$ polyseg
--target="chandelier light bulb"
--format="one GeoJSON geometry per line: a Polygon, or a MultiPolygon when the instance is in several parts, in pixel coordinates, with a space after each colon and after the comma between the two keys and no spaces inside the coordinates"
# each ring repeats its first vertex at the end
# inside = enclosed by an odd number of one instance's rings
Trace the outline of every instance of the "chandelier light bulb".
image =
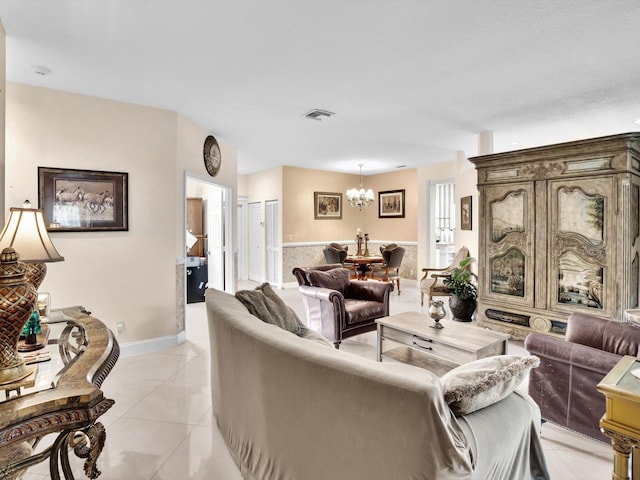
{"type": "Polygon", "coordinates": [[[360,209],[368,207],[372,205],[375,199],[374,193],[372,189],[365,190],[362,184],[362,168],[363,164],[359,164],[360,170],[360,182],[359,189],[354,188],[347,190],[346,195],[349,202],[352,207],[356,207],[360,209]]]}

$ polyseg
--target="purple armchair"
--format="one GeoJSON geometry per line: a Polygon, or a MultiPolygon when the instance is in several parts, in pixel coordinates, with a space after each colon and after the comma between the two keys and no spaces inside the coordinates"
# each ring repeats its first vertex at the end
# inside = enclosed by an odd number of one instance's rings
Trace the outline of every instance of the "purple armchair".
{"type": "Polygon", "coordinates": [[[640,328],[628,323],[622,323],[582,313],[573,313],[568,318],[567,331],[564,339],[536,333],[529,334],[525,339],[524,346],[528,352],[539,357],[541,361],[540,366],[530,372],[529,387],[529,394],[539,405],[543,419],[600,441],[609,443],[609,439],[600,433],[599,420],[605,412],[605,398],[595,387],[624,355],[638,356],[640,344],[640,328]]]}

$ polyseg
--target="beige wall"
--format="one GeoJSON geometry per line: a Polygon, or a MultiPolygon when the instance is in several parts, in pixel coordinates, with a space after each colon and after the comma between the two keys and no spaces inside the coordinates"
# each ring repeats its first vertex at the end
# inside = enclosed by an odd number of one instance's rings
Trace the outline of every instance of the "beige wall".
{"type": "Polygon", "coordinates": [[[471,255],[477,259],[478,255],[478,247],[479,243],[478,239],[479,205],[477,183],[477,173],[472,163],[465,159],[460,158],[457,163],[456,188],[457,207],[459,212],[459,199],[468,196],[472,196],[472,230],[460,230],[460,215],[457,215],[456,236],[456,243],[457,247],[464,246],[468,247],[471,255]]]}
{"type": "Polygon", "coordinates": [[[244,194],[248,196],[248,202],[262,202],[282,199],[283,171],[283,167],[279,166],[259,172],[259,173],[248,175],[246,178],[246,191],[244,194]]]}
{"type": "Polygon", "coordinates": [[[371,239],[382,241],[417,242],[417,220],[418,214],[417,191],[417,169],[407,169],[393,172],[369,176],[365,177],[365,188],[372,188],[376,196],[376,203],[365,212],[366,218],[365,225],[371,239]],[[378,218],[378,193],[384,191],[399,190],[405,189],[405,218],[378,218]]]}
{"type": "MultiPolygon", "coordinates": [[[[177,330],[176,258],[184,257],[184,169],[203,173],[202,149],[205,133],[192,123],[172,112],[13,83],[7,83],[6,207],[20,205],[28,197],[35,206],[38,197],[37,166],[129,172],[129,230],[125,232],[52,232],[52,240],[66,261],[49,265],[49,272],[40,290],[51,292],[53,307],[83,304],[115,331],[118,322],[125,322],[125,330],[118,338],[121,343],[175,335],[177,330]]],[[[218,179],[235,187],[236,167],[235,148],[222,141],[223,166],[218,179]]]]}
{"type": "Polygon", "coordinates": [[[349,205],[344,192],[359,185],[359,175],[291,167],[284,167],[282,178],[283,190],[282,194],[283,204],[283,243],[343,241],[354,239],[358,228],[369,234],[372,240],[387,241],[391,240],[416,242],[416,194],[417,186],[415,169],[362,177],[364,188],[372,188],[376,196],[376,204],[366,209],[360,210],[349,205]],[[405,189],[406,200],[405,205],[406,217],[401,219],[378,218],[377,192],[396,189],[405,189]],[[314,215],[314,192],[330,192],[341,193],[343,197],[342,220],[315,220],[314,215]]]}

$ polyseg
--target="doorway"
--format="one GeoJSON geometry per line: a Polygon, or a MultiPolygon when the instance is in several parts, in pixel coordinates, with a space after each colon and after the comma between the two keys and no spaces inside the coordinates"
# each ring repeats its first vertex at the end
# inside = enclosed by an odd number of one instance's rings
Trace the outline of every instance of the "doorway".
{"type": "Polygon", "coordinates": [[[185,197],[186,275],[187,303],[198,303],[204,301],[204,291],[209,287],[233,293],[234,285],[233,239],[232,232],[231,199],[232,189],[186,173],[185,182],[185,197]]]}
{"type": "Polygon", "coordinates": [[[456,208],[455,201],[455,184],[452,178],[445,180],[430,181],[427,183],[428,201],[427,211],[428,215],[427,230],[427,264],[439,268],[449,266],[456,252],[455,245],[456,208]]]}

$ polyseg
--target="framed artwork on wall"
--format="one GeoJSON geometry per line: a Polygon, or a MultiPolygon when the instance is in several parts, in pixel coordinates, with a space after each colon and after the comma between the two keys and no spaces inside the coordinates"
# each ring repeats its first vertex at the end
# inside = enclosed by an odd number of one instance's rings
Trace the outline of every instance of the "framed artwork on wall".
{"type": "Polygon", "coordinates": [[[462,197],[460,201],[460,212],[461,226],[461,230],[472,230],[472,196],[468,196],[466,197],[462,197]]]}
{"type": "Polygon", "coordinates": [[[128,231],[128,173],[70,169],[43,167],[38,167],[39,207],[42,211],[48,231],[72,231],[76,232],[97,231],[128,231]]]}
{"type": "Polygon", "coordinates": [[[378,218],[405,218],[405,189],[400,190],[382,191],[378,193],[378,203],[379,207],[378,218]]]}
{"type": "Polygon", "coordinates": [[[324,192],[314,192],[314,219],[342,219],[342,193],[324,192]]]}

